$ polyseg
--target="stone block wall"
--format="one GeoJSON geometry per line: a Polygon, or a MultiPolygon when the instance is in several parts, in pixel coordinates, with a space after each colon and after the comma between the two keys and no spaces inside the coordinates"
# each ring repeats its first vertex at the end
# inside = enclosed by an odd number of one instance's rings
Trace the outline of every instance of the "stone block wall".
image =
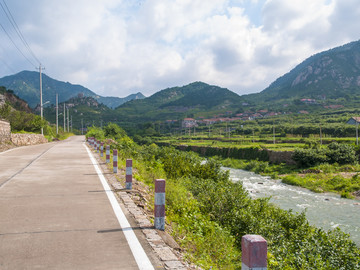
{"type": "Polygon", "coordinates": [[[2,120],[0,120],[0,143],[7,142],[9,142],[11,139],[11,130],[10,123],[6,121],[2,120]]]}
{"type": "Polygon", "coordinates": [[[46,143],[48,142],[46,138],[43,135],[39,134],[11,134],[11,139],[12,143],[18,146],[32,145],[46,143]]]}
{"type": "Polygon", "coordinates": [[[286,164],[293,165],[297,163],[292,159],[293,151],[277,151],[267,150],[269,155],[269,161],[272,163],[281,163],[285,162],[286,164]]]}

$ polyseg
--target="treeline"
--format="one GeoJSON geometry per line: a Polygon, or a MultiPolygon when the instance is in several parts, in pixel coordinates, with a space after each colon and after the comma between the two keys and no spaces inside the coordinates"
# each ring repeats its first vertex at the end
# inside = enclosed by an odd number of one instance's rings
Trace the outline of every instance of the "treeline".
{"type": "Polygon", "coordinates": [[[45,119],[46,118],[41,119],[41,116],[33,113],[26,102],[14,94],[12,90],[8,90],[4,87],[0,87],[0,94],[5,97],[5,102],[0,108],[0,118],[9,122],[11,127],[11,132],[16,133],[26,132],[27,133],[41,133],[41,129],[43,128],[44,135],[50,140],[54,138],[63,139],[70,135],[64,131],[60,126],[59,131],[59,135],[56,134],[56,127],[49,124],[45,119]]]}
{"type": "Polygon", "coordinates": [[[120,163],[124,164],[126,158],[133,158],[135,172],[134,177],[152,187],[155,179],[160,178],[166,178],[166,205],[167,213],[166,222],[171,225],[171,233],[185,251],[187,258],[206,269],[241,269],[241,237],[246,234],[260,234],[268,240],[268,269],[360,269],[360,251],[349,237],[338,229],[327,231],[309,225],[304,213],[299,214],[283,210],[269,203],[268,199],[251,199],[249,195],[240,182],[234,183],[230,180],[228,172],[221,170],[220,163],[213,159],[206,160],[195,153],[180,151],[170,147],[159,147],[153,144],[140,146],[127,137],[124,131],[113,123],[103,129],[92,127],[86,135],[98,139],[113,138],[112,148],[117,148],[120,154],[120,163]]]}
{"type": "Polygon", "coordinates": [[[4,87],[0,87],[0,94],[5,97],[5,104],[2,106],[0,106],[0,118],[9,121],[11,126],[12,132],[24,131],[29,132],[40,132],[42,127],[44,128],[47,124],[46,120],[41,120],[41,117],[32,113],[28,106],[26,102],[22,100],[18,97],[10,90],[8,90],[4,87]]]}
{"type": "Polygon", "coordinates": [[[311,135],[319,135],[337,137],[355,137],[356,133],[356,127],[357,126],[343,123],[328,123],[324,124],[276,124],[256,125],[258,124],[250,125],[245,125],[242,127],[236,129],[234,133],[238,135],[252,135],[254,134],[258,136],[265,135],[273,134],[275,128],[276,135],[281,137],[285,137],[288,135],[296,135],[305,137],[309,137],[311,135]]]}

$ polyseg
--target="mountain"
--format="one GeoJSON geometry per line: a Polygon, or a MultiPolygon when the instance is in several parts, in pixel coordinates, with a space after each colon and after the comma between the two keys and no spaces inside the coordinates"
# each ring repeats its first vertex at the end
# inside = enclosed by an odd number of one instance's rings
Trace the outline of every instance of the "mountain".
{"type": "MultiPolygon", "coordinates": [[[[68,82],[64,82],[53,79],[45,74],[42,75],[43,102],[49,101],[54,104],[55,102],[55,96],[57,92],[59,95],[59,102],[64,102],[71,98],[77,96],[80,92],[87,96],[93,97],[105,105],[111,108],[115,108],[128,101],[135,98],[143,98],[144,96],[140,93],[130,95],[124,98],[112,97],[103,97],[98,95],[92,91],[80,85],[75,85],[68,82]]],[[[34,71],[23,71],[14,75],[13,75],[0,78],[0,86],[4,86],[9,89],[13,90],[15,94],[29,103],[30,107],[34,108],[38,104],[40,99],[39,82],[40,80],[39,73],[34,71]]]]}
{"type": "Polygon", "coordinates": [[[338,47],[313,55],[298,65],[288,73],[282,76],[272,83],[259,94],[249,95],[247,98],[251,100],[256,100],[265,103],[269,103],[289,99],[299,99],[303,98],[312,99],[335,100],[343,97],[343,102],[352,101],[355,97],[358,101],[360,97],[360,41],[357,41],[338,47]]]}
{"type": "Polygon", "coordinates": [[[211,85],[201,82],[196,82],[180,87],[175,87],[162,90],[147,98],[139,100],[132,100],[122,105],[116,109],[116,113],[122,118],[137,122],[141,122],[163,120],[173,120],[188,117],[213,115],[217,113],[222,113],[233,110],[237,110],[238,106],[242,99],[239,95],[227,89],[211,85]]]}
{"type": "MultiPolygon", "coordinates": [[[[28,113],[32,113],[32,111],[27,102],[23,100],[14,94],[13,91],[9,90],[8,90],[4,87],[0,87],[0,108],[3,108],[4,105],[7,104],[12,108],[16,110],[21,111],[28,113]]],[[[0,118],[4,117],[4,116],[0,114],[0,118]]]]}
{"type": "MultiPolygon", "coordinates": [[[[111,122],[117,122],[116,116],[114,116],[114,110],[106,106],[93,97],[85,96],[80,94],[75,97],[73,97],[66,101],[65,105],[66,107],[65,116],[67,116],[69,112],[70,117],[69,121],[73,123],[73,128],[79,129],[83,126],[84,127],[92,126],[93,125],[100,126],[103,121],[104,123],[111,122]]],[[[52,104],[51,106],[44,108],[44,117],[49,121],[54,124],[56,123],[56,107],[52,104]]],[[[64,103],[58,103],[59,122],[59,126],[63,126],[64,122],[64,103]]]]}
{"type": "Polygon", "coordinates": [[[113,108],[113,109],[129,101],[137,99],[142,99],[146,97],[141,93],[139,92],[135,94],[132,94],[124,98],[114,97],[105,97],[97,96],[96,99],[101,103],[109,107],[109,108],[113,108]]]}

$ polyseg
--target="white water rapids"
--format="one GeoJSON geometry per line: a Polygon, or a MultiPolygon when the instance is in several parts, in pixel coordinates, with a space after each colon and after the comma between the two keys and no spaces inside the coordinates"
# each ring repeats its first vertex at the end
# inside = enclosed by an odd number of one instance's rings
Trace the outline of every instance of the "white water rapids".
{"type": "Polygon", "coordinates": [[[274,180],[269,177],[265,177],[254,173],[237,169],[223,168],[230,171],[230,177],[234,182],[241,181],[244,187],[253,198],[262,197],[271,197],[270,201],[284,210],[293,209],[293,212],[303,212],[306,208],[306,216],[311,224],[326,230],[338,227],[343,231],[349,234],[351,239],[355,241],[358,246],[360,246],[360,202],[356,200],[344,199],[335,194],[323,193],[315,193],[302,188],[284,184],[279,180],[274,180]]]}

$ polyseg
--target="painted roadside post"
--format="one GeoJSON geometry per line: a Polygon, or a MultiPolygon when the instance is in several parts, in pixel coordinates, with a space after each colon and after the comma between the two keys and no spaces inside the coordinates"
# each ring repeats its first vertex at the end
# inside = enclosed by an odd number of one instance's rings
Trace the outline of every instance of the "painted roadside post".
{"type": "Polygon", "coordinates": [[[241,242],[242,248],[242,270],[267,270],[267,242],[262,236],[258,235],[244,235],[241,242]]]}
{"type": "Polygon", "coordinates": [[[104,154],[104,144],[105,143],[101,142],[100,155],[102,158],[104,154]]]}
{"type": "Polygon", "coordinates": [[[156,179],[155,182],[155,205],[154,210],[155,222],[155,229],[161,230],[165,230],[165,180],[163,179],[156,179]]]}
{"type": "Polygon", "coordinates": [[[113,172],[116,173],[118,172],[118,153],[117,149],[114,149],[113,152],[113,172]]]}
{"type": "Polygon", "coordinates": [[[106,147],[106,163],[110,163],[110,147],[108,144],[106,147]]]}
{"type": "Polygon", "coordinates": [[[98,154],[100,151],[100,140],[98,140],[97,143],[97,150],[96,148],[98,154]]]}
{"type": "Polygon", "coordinates": [[[131,190],[132,188],[132,159],[127,159],[126,162],[126,188],[127,190],[131,190]]]}

